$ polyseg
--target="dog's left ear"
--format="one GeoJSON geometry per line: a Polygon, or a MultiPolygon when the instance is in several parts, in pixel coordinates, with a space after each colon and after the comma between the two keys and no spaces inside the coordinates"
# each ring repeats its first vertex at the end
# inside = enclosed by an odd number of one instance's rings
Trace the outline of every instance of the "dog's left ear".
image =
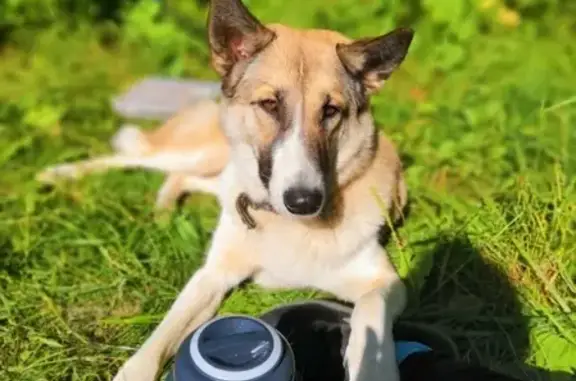
{"type": "Polygon", "coordinates": [[[350,74],[362,81],[368,93],[373,93],[379,90],[382,86],[384,82],[397,68],[401,64],[405,57],[413,38],[414,33],[412,29],[408,28],[400,28],[384,35],[374,38],[361,39],[348,44],[337,44],[336,49],[338,55],[343,65],[350,74]]]}

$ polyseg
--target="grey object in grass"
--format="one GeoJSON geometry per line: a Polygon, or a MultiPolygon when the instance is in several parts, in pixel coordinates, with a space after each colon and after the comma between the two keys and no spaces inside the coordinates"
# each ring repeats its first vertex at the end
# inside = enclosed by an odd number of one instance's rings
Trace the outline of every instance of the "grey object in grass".
{"type": "Polygon", "coordinates": [[[148,77],[132,86],[129,90],[113,99],[112,102],[113,109],[120,115],[126,118],[135,119],[165,120],[181,109],[189,105],[205,99],[216,99],[220,94],[220,82],[213,81],[190,80],[156,77],[148,77]]]}

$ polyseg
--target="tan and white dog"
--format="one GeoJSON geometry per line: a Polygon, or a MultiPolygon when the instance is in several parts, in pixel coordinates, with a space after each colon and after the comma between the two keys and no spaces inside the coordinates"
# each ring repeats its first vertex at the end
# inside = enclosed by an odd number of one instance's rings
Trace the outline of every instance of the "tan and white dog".
{"type": "Polygon", "coordinates": [[[393,144],[376,130],[370,110],[370,95],[376,92],[404,59],[413,37],[412,30],[400,28],[380,37],[352,40],[334,31],[309,29],[299,30],[280,25],[263,25],[237,0],[211,0],[208,27],[213,66],[222,78],[222,98],[220,102],[206,101],[180,112],[154,132],[144,132],[132,127],[123,129],[114,139],[116,155],[50,168],[40,176],[44,179],[60,175],[72,176],[113,167],[140,167],[164,171],[169,175],[158,196],[157,207],[169,207],[182,192],[201,191],[216,194],[221,206],[219,221],[203,266],[190,279],[162,321],[138,351],[122,367],[113,380],[152,381],[188,334],[214,315],[228,291],[248,278],[266,287],[283,288],[313,287],[355,304],[351,320],[351,334],[345,356],[349,380],[398,381],[391,325],[405,306],[405,288],[378,239],[380,230],[388,221],[400,218],[407,197],[401,162],[393,144]]]}

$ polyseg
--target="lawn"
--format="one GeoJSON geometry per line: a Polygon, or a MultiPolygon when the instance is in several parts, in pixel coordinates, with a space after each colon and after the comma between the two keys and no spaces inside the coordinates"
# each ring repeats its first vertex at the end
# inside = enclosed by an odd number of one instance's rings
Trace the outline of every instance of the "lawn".
{"type": "MultiPolygon", "coordinates": [[[[397,143],[404,161],[412,205],[407,223],[394,234],[387,247],[411,291],[411,302],[400,323],[428,329],[453,341],[463,359],[482,363],[525,380],[565,380],[576,367],[576,154],[576,10],[570,1],[519,1],[509,10],[497,1],[483,2],[485,9],[474,2],[427,1],[391,2],[385,7],[374,2],[308,0],[295,11],[279,1],[252,0],[248,4],[263,21],[334,28],[355,37],[383,33],[403,22],[414,26],[417,35],[406,63],[373,101],[375,117],[381,129],[397,143]]],[[[110,99],[146,75],[159,75],[215,79],[209,67],[204,32],[204,6],[191,1],[173,1],[167,17],[156,20],[157,2],[138,0],[117,14],[67,16],[60,13],[54,0],[44,0],[45,9],[19,16],[0,11],[0,362],[0,380],[107,380],[159,322],[181,287],[200,264],[218,213],[218,204],[208,196],[193,196],[170,220],[159,223],[150,213],[162,175],[143,171],[113,171],[45,189],[33,180],[43,166],[109,152],[108,140],[123,121],[111,110],[110,99]]],[[[268,292],[249,285],[234,292],[220,311],[258,314],[276,304],[322,296],[313,290],[268,292]]],[[[27,0],[18,0],[10,4],[33,4],[27,0]]]]}

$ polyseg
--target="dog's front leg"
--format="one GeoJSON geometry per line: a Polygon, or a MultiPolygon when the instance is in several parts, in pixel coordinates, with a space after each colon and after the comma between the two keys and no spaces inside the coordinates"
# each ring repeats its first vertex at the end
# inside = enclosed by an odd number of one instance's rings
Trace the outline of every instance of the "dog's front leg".
{"type": "Polygon", "coordinates": [[[189,333],[213,316],[225,295],[230,289],[253,274],[254,268],[247,259],[248,255],[243,255],[241,234],[221,217],[220,223],[214,234],[212,243],[205,265],[193,275],[179,295],[162,321],[136,353],[124,364],[115,377],[113,381],[151,381],[155,380],[162,366],[176,352],[179,345],[189,333]]]}
{"type": "Polygon", "coordinates": [[[352,266],[355,272],[360,269],[364,276],[357,276],[342,284],[343,289],[339,294],[354,302],[354,307],[350,320],[351,332],[345,355],[346,366],[351,381],[399,381],[399,374],[395,354],[395,348],[392,333],[393,324],[405,307],[406,299],[405,287],[385,253],[375,244],[360,255],[360,266],[356,265],[352,266]]]}

